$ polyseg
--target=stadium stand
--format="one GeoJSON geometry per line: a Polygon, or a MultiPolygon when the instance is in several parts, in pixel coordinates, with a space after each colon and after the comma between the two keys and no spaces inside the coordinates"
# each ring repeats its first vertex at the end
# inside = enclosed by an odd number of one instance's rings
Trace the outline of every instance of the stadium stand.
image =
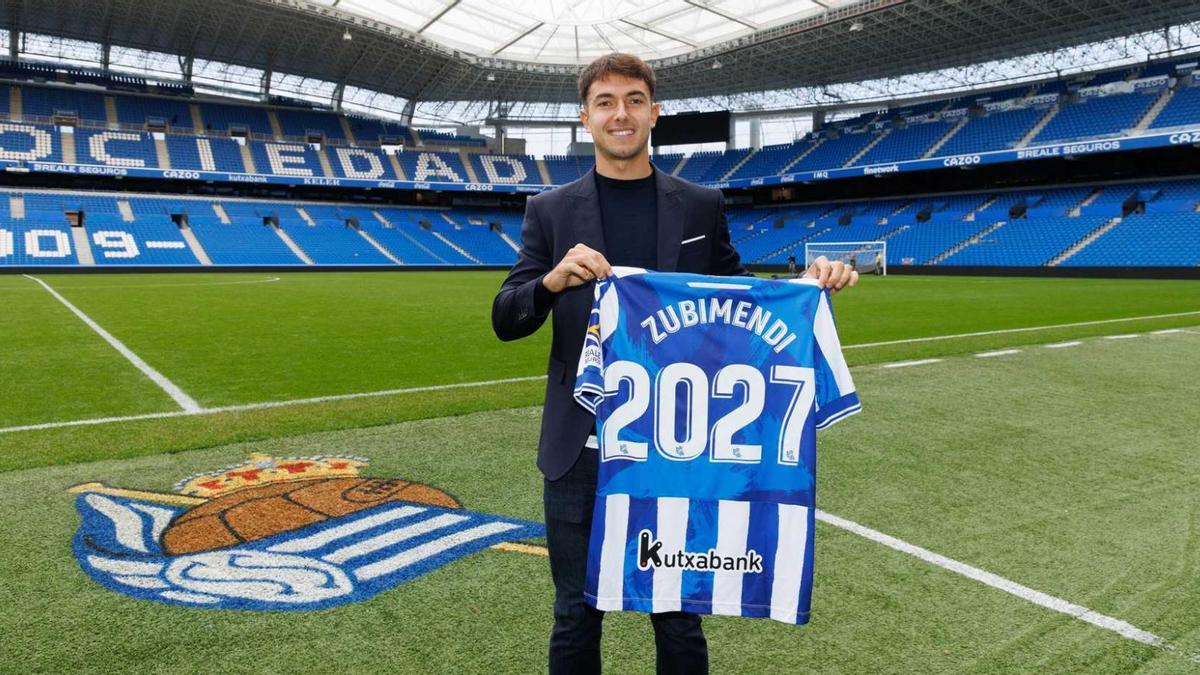
{"type": "Polygon", "coordinates": [[[345,134],[337,115],[333,113],[287,108],[278,108],[275,112],[284,136],[288,138],[305,138],[311,131],[321,134],[328,139],[345,139],[345,134]]]}
{"type": "Polygon", "coordinates": [[[215,265],[298,265],[304,263],[287,246],[267,221],[269,214],[262,213],[266,208],[254,202],[225,200],[220,205],[231,222],[223,223],[214,209],[206,213],[201,203],[193,202],[177,206],[188,214],[188,224],[215,265]]]}
{"type": "Polygon", "coordinates": [[[1151,128],[1158,129],[1170,128],[1195,124],[1200,118],[1200,84],[1193,84],[1189,86],[1180,85],[1175,91],[1171,99],[1151,124],[1151,128]]]}
{"type": "Polygon", "coordinates": [[[1077,102],[1065,104],[1033,140],[1034,144],[1057,141],[1085,139],[1113,134],[1133,127],[1145,113],[1154,101],[1154,96],[1141,92],[1084,98],[1077,102]]]}
{"type": "MultiPolygon", "coordinates": [[[[248,147],[257,173],[320,177],[398,179],[386,160],[377,167],[362,154],[353,153],[346,166],[335,149],[348,145],[347,127],[362,150],[384,161],[374,146],[383,138],[395,139],[408,150],[398,155],[410,180],[470,182],[459,152],[410,152],[423,145],[471,149],[468,162],[481,182],[510,183],[523,171],[522,185],[544,182],[533,158],[507,154],[503,160],[486,160],[473,153],[486,145],[485,139],[430,129],[415,132],[393,121],[295,107],[294,102],[269,107],[209,100],[194,101],[204,128],[193,129],[193,103],[173,96],[144,96],[129,92],[109,93],[75,87],[23,83],[4,85],[5,89],[20,88],[24,121],[18,131],[11,126],[0,129],[0,159],[63,162],[63,138],[58,129],[36,125],[59,112],[73,112],[81,119],[73,161],[123,167],[167,168],[159,161],[151,138],[105,140],[114,150],[107,161],[97,158],[89,144],[99,129],[118,124],[122,133],[136,133],[152,119],[169,127],[166,144],[172,169],[246,172],[240,149],[226,138],[231,128],[244,128],[255,136],[248,147]],[[285,150],[282,165],[260,141],[277,140],[272,115],[284,139],[302,142],[311,131],[323,136],[333,175],[327,177],[315,150],[285,150]],[[37,141],[30,128],[50,134],[51,151],[30,154],[37,141]],[[212,156],[195,144],[192,132],[207,136],[212,156]]],[[[792,144],[681,155],[657,155],[658,167],[698,182],[757,178],[787,172],[816,171],[919,159],[944,138],[933,154],[939,157],[1011,149],[1052,109],[1046,94],[1064,97],[1031,144],[1107,137],[1129,133],[1155,102],[1163,84],[1137,79],[1167,75],[1174,88],[1161,110],[1143,125],[1150,130],[1181,128],[1200,121],[1200,83],[1179,59],[991,92],[984,96],[962,96],[901,107],[882,113],[871,112],[834,122],[792,144]],[[1123,93],[1138,82],[1153,85],[1131,93],[1123,93]],[[950,115],[968,109],[965,123],[950,115]]],[[[591,167],[591,157],[551,156],[543,160],[554,185],[574,181],[591,167]]],[[[154,88],[134,77],[125,88],[150,90],[154,88]]],[[[7,115],[11,97],[0,94],[0,115],[7,115]]],[[[80,70],[78,82],[96,78],[80,70]]]]}
{"type": "Polygon", "coordinates": [[[535,163],[531,158],[523,155],[478,154],[472,153],[469,158],[478,179],[482,182],[501,184],[541,184],[543,180],[535,163]]]}
{"type": "Polygon", "coordinates": [[[973,117],[937,150],[934,156],[944,156],[1000,150],[1011,148],[1021,139],[1046,112],[1047,107],[1032,107],[993,112],[977,117],[973,117]]]}
{"type": "MultiPolygon", "coordinates": [[[[887,241],[889,266],[936,264],[950,266],[1200,266],[1200,179],[1189,178],[905,198],[893,198],[757,208],[738,207],[727,210],[731,238],[746,263],[783,265],[791,254],[802,260],[805,242],[887,241]]],[[[213,200],[110,194],[29,191],[6,193],[23,197],[24,219],[11,216],[8,197],[0,200],[0,265],[78,264],[67,213],[80,213],[97,265],[199,265],[175,221],[185,221],[215,265],[298,265],[303,263],[274,229],[278,226],[316,265],[510,265],[515,259],[522,220],[521,211],[491,207],[428,208],[230,199],[213,200]],[[381,254],[368,237],[391,255],[381,254]]]]}
{"type": "Polygon", "coordinates": [[[103,95],[94,91],[53,87],[31,86],[22,86],[22,110],[24,116],[29,117],[49,119],[59,112],[74,113],[82,120],[90,120],[103,122],[107,119],[103,95]]]}
{"type": "Polygon", "coordinates": [[[861,157],[857,160],[857,164],[866,165],[893,162],[901,160],[921,157],[933,144],[950,130],[952,123],[942,122],[926,122],[893,129],[861,157]]]}
{"type": "Polygon", "coordinates": [[[246,172],[238,143],[228,138],[214,137],[199,137],[168,135],[165,140],[173,168],[196,170],[223,171],[234,173],[246,172]]]}
{"type": "Polygon", "coordinates": [[[137,167],[158,167],[158,162],[153,139],[149,134],[129,131],[106,131],[83,128],[75,130],[76,146],[76,155],[78,163],[91,163],[112,166],[137,167]]]}
{"type": "Polygon", "coordinates": [[[302,250],[317,264],[350,265],[388,265],[392,262],[376,249],[352,227],[339,217],[315,217],[310,214],[311,222],[303,217],[296,206],[289,204],[271,203],[260,206],[277,219],[279,225],[302,250]]]}
{"type": "Polygon", "coordinates": [[[118,120],[121,124],[143,126],[151,118],[160,118],[173,130],[190,133],[195,130],[188,102],[163,97],[157,98],[127,95],[114,95],[118,120]]]}
{"type": "Polygon", "coordinates": [[[701,152],[691,155],[678,174],[682,178],[695,182],[708,182],[720,180],[744,158],[749,154],[750,149],[737,149],[720,152],[701,152]]]}
{"type": "Polygon", "coordinates": [[[206,102],[200,102],[199,106],[205,126],[205,131],[227,132],[233,127],[244,127],[254,134],[269,138],[273,137],[274,133],[269,120],[266,109],[258,107],[206,102]]]}
{"type": "Polygon", "coordinates": [[[249,147],[259,173],[304,177],[325,175],[316,151],[311,145],[304,143],[266,143],[250,142],[249,147]]]}
{"type": "Polygon", "coordinates": [[[791,167],[791,171],[807,171],[840,167],[876,138],[874,134],[862,132],[855,133],[851,132],[836,137],[814,140],[815,146],[797,162],[791,167]]]}
{"type": "Polygon", "coordinates": [[[448,152],[405,152],[396,154],[409,180],[417,181],[468,182],[468,174],[458,153],[448,152]]]}

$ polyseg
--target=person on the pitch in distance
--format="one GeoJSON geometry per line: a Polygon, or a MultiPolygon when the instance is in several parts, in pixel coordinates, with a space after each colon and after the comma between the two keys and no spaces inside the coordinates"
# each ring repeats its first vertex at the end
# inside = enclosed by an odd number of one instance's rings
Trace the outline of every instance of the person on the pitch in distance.
{"type": "MultiPolygon", "coordinates": [[[[595,418],[573,400],[574,378],[592,305],[592,282],[611,275],[612,265],[726,276],[747,274],[730,242],[720,191],[698,186],[655,169],[649,160],[648,138],[660,112],[654,100],[655,77],[651,67],[634,55],[612,54],[595,59],[579,76],[580,118],[594,138],[596,168],[575,182],[528,199],[518,259],[495,298],[492,315],[494,331],[503,340],[519,339],[536,331],[553,311],[553,333],[537,463],[544,476],[544,504],[551,572],[555,587],[554,624],[549,647],[550,673],[595,673],[600,671],[600,642],[603,613],[588,606],[584,596],[588,545],[599,460],[594,439],[595,418]]],[[[650,615],[655,635],[658,673],[704,673],[708,667],[707,647],[698,616],[680,611],[650,615]]],[[[804,273],[834,292],[857,282],[857,274],[841,263],[821,257],[804,273]]]]}

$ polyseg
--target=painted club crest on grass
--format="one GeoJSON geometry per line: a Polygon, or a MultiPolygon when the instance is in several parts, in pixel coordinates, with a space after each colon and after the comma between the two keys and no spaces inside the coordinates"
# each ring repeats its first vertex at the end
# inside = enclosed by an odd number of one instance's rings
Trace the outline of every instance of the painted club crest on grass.
{"type": "Polygon", "coordinates": [[[129,596],[176,605],[249,610],[312,610],[363,600],[488,546],[537,553],[537,548],[507,542],[544,535],[541,524],[468,511],[452,496],[432,486],[395,479],[360,477],[367,460],[357,457],[276,458],[255,454],[244,464],[187,478],[176,486],[176,493],[158,493],[114,488],[97,482],[74,486],[82,522],[74,540],[74,552],[83,570],[100,585],[129,596]]]}

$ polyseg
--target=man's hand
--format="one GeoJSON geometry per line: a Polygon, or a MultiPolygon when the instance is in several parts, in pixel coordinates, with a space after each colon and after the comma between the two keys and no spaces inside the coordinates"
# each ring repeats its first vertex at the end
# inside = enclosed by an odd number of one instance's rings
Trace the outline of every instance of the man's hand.
{"type": "Polygon", "coordinates": [[[602,254],[583,244],[576,244],[553,269],[544,276],[542,282],[545,288],[553,293],[557,293],[569,288],[576,287],[595,280],[603,280],[613,273],[611,266],[602,254]]]}
{"type": "Polygon", "coordinates": [[[817,280],[821,288],[828,288],[831,295],[845,287],[852,287],[857,284],[859,277],[858,273],[840,261],[830,261],[824,256],[818,256],[805,272],[804,278],[817,280]]]}

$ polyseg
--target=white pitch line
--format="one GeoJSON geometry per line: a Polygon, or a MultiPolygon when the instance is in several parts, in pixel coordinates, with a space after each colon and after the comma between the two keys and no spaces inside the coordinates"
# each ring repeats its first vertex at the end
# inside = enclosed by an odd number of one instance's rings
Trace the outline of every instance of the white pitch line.
{"type": "MultiPolygon", "coordinates": [[[[0,434],[70,427],[171,418],[185,416],[247,411],[335,401],[465,388],[481,387],[502,384],[537,381],[545,379],[545,375],[536,375],[483,381],[414,387],[286,400],[203,408],[195,411],[175,411],[44,423],[0,428],[0,434]]],[[[927,359],[923,360],[883,364],[882,368],[898,368],[939,362],[944,359],[927,359]]],[[[1083,343],[1079,341],[1045,345],[1046,348],[1074,347],[1083,343]]],[[[875,367],[875,363],[852,368],[875,367]]]]}
{"type": "Polygon", "coordinates": [[[483,381],[426,386],[314,397],[310,398],[275,401],[197,409],[193,411],[174,411],[46,423],[0,428],[0,434],[27,431],[31,431],[80,426],[88,426],[112,423],[247,411],[307,404],[405,394],[489,386],[493,385],[545,380],[545,375],[539,375],[483,381]]]}
{"type": "Polygon", "coordinates": [[[1121,636],[1147,645],[1170,650],[1171,646],[1162,638],[1122,620],[1096,612],[1088,608],[1028,587],[973,566],[954,560],[849,520],[818,510],[815,519],[924,561],[1040,606],[1072,617],[1121,636]]]}
{"type": "Polygon", "coordinates": [[[1019,328],[1006,329],[904,339],[870,343],[863,343],[843,346],[842,350],[867,348],[903,344],[908,344],[973,337],[1028,332],[1032,332],[1082,326],[1097,325],[1186,316],[1200,315],[1200,310],[1193,311],[1165,314],[1090,321],[1019,328]]]}
{"type": "Polygon", "coordinates": [[[943,361],[943,359],[937,358],[926,359],[883,364],[880,368],[891,369],[900,368],[923,365],[937,363],[943,361]]]}
{"type": "Polygon", "coordinates": [[[1121,340],[1138,338],[1140,336],[1137,334],[1123,334],[1121,335],[1114,335],[1104,336],[1104,339],[1111,340],[1121,340]]]}
{"type": "Polygon", "coordinates": [[[1180,329],[1166,329],[1162,330],[1154,331],[1150,334],[1155,335],[1160,335],[1175,334],[1185,332],[1180,329]]]}
{"type": "Polygon", "coordinates": [[[1001,350],[974,354],[978,358],[990,358],[1015,354],[1021,353],[1022,349],[1007,349],[1001,350]]]}
{"type": "Polygon", "coordinates": [[[158,284],[125,284],[97,285],[93,284],[72,286],[59,285],[59,289],[95,290],[100,289],[132,289],[155,288],[202,287],[217,286],[273,283],[281,281],[281,277],[273,276],[262,279],[210,282],[194,282],[158,284]]]}
{"type": "Polygon", "coordinates": [[[201,406],[174,383],[148,364],[120,341],[71,303],[64,297],[39,278],[28,275],[23,275],[39,284],[95,332],[99,335],[139,370],[171,397],[185,412],[196,412],[201,410],[201,406]]]}

